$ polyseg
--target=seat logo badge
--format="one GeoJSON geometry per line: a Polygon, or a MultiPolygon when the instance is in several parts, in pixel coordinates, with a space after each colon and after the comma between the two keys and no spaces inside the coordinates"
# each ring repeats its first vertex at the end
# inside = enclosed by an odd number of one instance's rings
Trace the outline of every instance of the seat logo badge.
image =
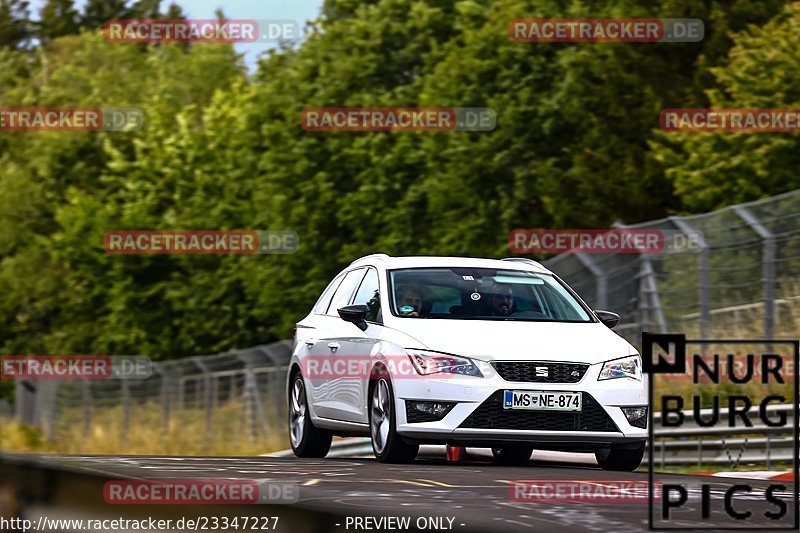
{"type": "Polygon", "coordinates": [[[549,371],[548,367],[538,366],[536,367],[535,368],[535,373],[536,377],[548,377],[549,375],[549,371]]]}
{"type": "Polygon", "coordinates": [[[577,370],[573,370],[571,373],[571,376],[574,377],[579,377],[580,375],[580,374],[577,370]]]}

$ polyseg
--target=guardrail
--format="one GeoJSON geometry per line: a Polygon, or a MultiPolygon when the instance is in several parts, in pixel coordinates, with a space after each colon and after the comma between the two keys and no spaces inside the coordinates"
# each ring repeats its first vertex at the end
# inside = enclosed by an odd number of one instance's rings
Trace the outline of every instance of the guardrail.
{"type": "MultiPolygon", "coordinates": [[[[653,447],[656,454],[654,464],[663,469],[668,465],[710,465],[729,464],[733,470],[746,463],[756,462],[764,465],[768,471],[775,462],[792,462],[794,450],[793,417],[795,405],[790,404],[768,406],[766,413],[771,419],[779,413],[786,413],[786,425],[779,427],[756,425],[749,427],[701,427],[692,422],[677,428],[661,428],[654,432],[655,441],[653,447]],[[741,436],[754,434],[760,435],[755,437],[741,436]],[[735,438],[724,438],[731,435],[740,436],[735,438]]],[[[372,447],[368,438],[352,438],[333,441],[328,458],[349,458],[372,457],[372,447]]],[[[711,409],[704,409],[699,412],[704,421],[713,413],[711,409]]],[[[291,449],[271,454],[275,456],[293,456],[291,449]]],[[[685,420],[693,420],[693,410],[682,411],[685,420]]],[[[728,420],[729,414],[725,411],[719,410],[719,420],[728,420]]],[[[654,420],[661,422],[661,413],[654,413],[654,420]]]]}
{"type": "MultiPolygon", "coordinates": [[[[655,464],[663,468],[667,465],[696,465],[701,468],[706,464],[729,464],[734,469],[743,464],[756,462],[764,465],[768,471],[774,462],[792,462],[794,457],[794,413],[796,406],[791,404],[768,405],[765,413],[770,420],[775,420],[779,416],[786,416],[785,424],[776,427],[763,424],[743,425],[740,420],[734,427],[718,423],[729,419],[729,412],[720,409],[716,423],[713,427],[704,427],[697,424],[691,410],[682,411],[684,422],[681,426],[664,428],[655,423],[654,440],[650,445],[654,454],[655,464]]],[[[703,409],[699,411],[701,419],[706,420],[713,415],[713,409],[703,409]]],[[[662,418],[660,413],[654,413],[654,420],[660,422],[662,418]]]]}

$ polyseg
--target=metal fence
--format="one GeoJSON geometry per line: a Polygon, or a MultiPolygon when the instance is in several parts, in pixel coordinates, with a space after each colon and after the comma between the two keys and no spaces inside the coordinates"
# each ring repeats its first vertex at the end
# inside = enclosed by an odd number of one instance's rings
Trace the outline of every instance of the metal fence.
{"type": "Polygon", "coordinates": [[[800,209],[800,189],[782,195],[729,207],[702,215],[676,216],[632,225],[616,224],[617,228],[669,230],[697,238],[697,246],[690,250],[658,254],[589,254],[565,253],[545,261],[546,266],[561,276],[595,308],[614,311],[622,315],[622,320],[616,331],[638,346],[641,331],[663,332],[682,331],[698,339],[724,335],[772,338],[777,335],[796,335],[800,305],[800,209]]]}
{"type": "Polygon", "coordinates": [[[137,453],[229,453],[257,451],[261,453],[270,445],[279,446],[285,438],[286,403],[284,393],[286,370],[291,353],[292,341],[285,341],[216,355],[191,357],[170,361],[152,363],[152,375],[145,379],[59,380],[18,380],[15,389],[15,418],[27,426],[39,428],[43,441],[57,443],[62,451],[137,453]]]}
{"type": "MultiPolygon", "coordinates": [[[[563,254],[546,261],[547,266],[563,277],[595,308],[612,310],[623,315],[616,331],[637,345],[642,331],[682,331],[695,338],[795,336],[800,324],[800,238],[800,189],[786,194],[701,215],[667,218],[618,228],[663,229],[700,237],[697,249],[660,254],[563,254]]],[[[59,451],[76,452],[250,453],[286,445],[284,382],[292,341],[281,342],[223,354],[156,363],[151,378],[71,381],[45,380],[16,382],[14,417],[27,426],[39,428],[45,442],[59,442],[59,451]]],[[[660,448],[664,461],[679,443],[660,448]]],[[[721,444],[720,439],[698,444],[702,450],[721,444]]],[[[0,403],[0,416],[8,416],[9,405],[0,403]]],[[[765,446],[777,444],[766,439],[765,446]]]]}

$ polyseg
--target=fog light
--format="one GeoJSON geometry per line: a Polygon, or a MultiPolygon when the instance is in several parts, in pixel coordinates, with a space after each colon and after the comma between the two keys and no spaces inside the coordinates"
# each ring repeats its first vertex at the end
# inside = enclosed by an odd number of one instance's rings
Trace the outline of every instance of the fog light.
{"type": "Polygon", "coordinates": [[[448,414],[455,404],[454,402],[411,401],[407,401],[408,408],[407,411],[407,417],[409,422],[419,422],[438,421],[448,414]]]}
{"type": "Polygon", "coordinates": [[[621,408],[630,425],[637,428],[646,429],[647,425],[648,410],[647,406],[640,406],[638,407],[623,407],[621,408]]]}

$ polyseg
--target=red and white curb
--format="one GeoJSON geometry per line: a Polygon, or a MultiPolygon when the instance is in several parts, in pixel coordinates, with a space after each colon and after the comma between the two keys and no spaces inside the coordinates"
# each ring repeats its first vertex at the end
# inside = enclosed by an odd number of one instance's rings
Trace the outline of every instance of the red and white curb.
{"type": "Polygon", "coordinates": [[[705,473],[698,473],[698,475],[717,477],[746,479],[767,480],[790,481],[794,481],[794,474],[790,471],[786,472],[766,471],[725,471],[727,472],[705,473]]]}

